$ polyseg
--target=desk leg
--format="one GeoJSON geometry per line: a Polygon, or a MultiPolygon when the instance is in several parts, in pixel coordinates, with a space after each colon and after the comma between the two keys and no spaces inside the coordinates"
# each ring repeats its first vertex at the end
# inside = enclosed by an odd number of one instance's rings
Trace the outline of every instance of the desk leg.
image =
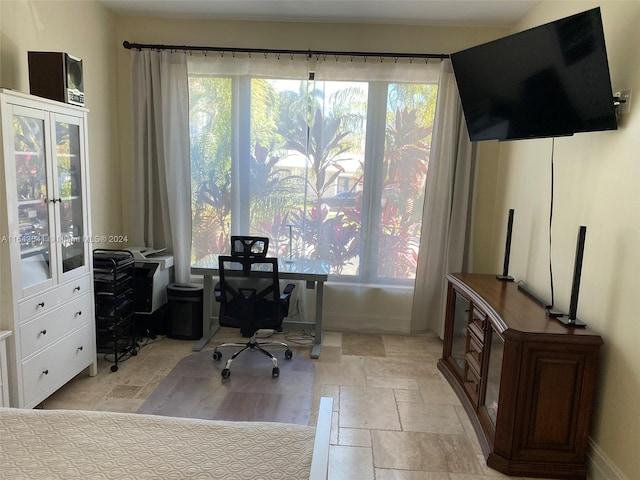
{"type": "Polygon", "coordinates": [[[213,277],[209,275],[204,275],[203,300],[203,336],[192,348],[193,351],[201,351],[204,347],[218,330],[219,326],[218,321],[212,322],[213,305],[214,297],[214,288],[213,277]]]}
{"type": "Polygon", "coordinates": [[[315,359],[319,358],[322,345],[322,335],[323,329],[322,325],[323,313],[323,294],[324,282],[320,281],[316,285],[316,308],[315,331],[315,338],[311,353],[311,358],[315,359]]]}

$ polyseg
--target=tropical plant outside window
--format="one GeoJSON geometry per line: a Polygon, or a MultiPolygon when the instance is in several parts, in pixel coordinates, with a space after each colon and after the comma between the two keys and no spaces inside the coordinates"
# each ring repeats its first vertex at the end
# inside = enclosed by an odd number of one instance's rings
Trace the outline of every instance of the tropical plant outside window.
{"type": "Polygon", "coordinates": [[[330,261],[332,279],[374,284],[386,283],[412,284],[417,263],[425,186],[438,84],[300,80],[229,76],[190,75],[190,118],[193,233],[192,262],[209,254],[228,252],[232,233],[269,236],[271,254],[287,257],[321,258],[330,261]]]}

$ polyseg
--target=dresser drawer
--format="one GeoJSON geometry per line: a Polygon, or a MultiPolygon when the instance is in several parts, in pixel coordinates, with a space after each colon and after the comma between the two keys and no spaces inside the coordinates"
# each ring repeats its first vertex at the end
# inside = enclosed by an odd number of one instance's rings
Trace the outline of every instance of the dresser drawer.
{"type": "Polygon", "coordinates": [[[32,320],[25,323],[20,326],[20,335],[21,353],[22,359],[26,358],[39,350],[48,346],[54,343],[68,333],[78,328],[83,324],[91,320],[92,298],[87,292],[86,294],[44,314],[36,317],[32,320]]]}
{"type": "Polygon", "coordinates": [[[38,354],[23,362],[22,366],[24,397],[24,405],[28,407],[36,405],[77,374],[84,368],[94,361],[95,353],[95,347],[92,332],[92,323],[85,323],[83,327],[58,342],[43,350],[38,354]]]}
{"type": "Polygon", "coordinates": [[[18,306],[20,322],[24,322],[37,315],[48,312],[60,304],[70,300],[75,297],[91,291],[91,284],[92,280],[91,275],[87,275],[79,278],[48,291],[20,302],[18,306]]]}

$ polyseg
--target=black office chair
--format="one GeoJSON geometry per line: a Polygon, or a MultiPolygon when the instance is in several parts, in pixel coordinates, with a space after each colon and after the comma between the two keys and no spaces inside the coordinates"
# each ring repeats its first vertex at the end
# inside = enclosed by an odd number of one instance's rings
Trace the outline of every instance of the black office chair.
{"type": "Polygon", "coordinates": [[[215,347],[213,354],[214,360],[220,360],[222,355],[219,349],[226,347],[243,347],[230,357],[221,373],[223,378],[230,377],[230,366],[237,356],[247,350],[257,350],[269,357],[273,364],[272,376],[278,377],[280,372],[277,358],[262,347],[267,346],[285,347],[285,359],[291,359],[293,354],[286,343],[273,341],[260,342],[256,340],[258,330],[265,329],[281,330],[283,320],[288,314],[290,297],[295,285],[289,283],[281,294],[279,280],[277,258],[267,257],[268,239],[264,237],[247,237],[233,236],[232,241],[232,255],[219,257],[219,281],[214,290],[216,301],[220,303],[219,322],[221,326],[240,328],[242,335],[251,339],[246,343],[224,343],[215,347]]]}
{"type": "Polygon", "coordinates": [[[269,240],[267,237],[248,236],[231,236],[231,256],[243,256],[266,257],[268,252],[269,240]]]}

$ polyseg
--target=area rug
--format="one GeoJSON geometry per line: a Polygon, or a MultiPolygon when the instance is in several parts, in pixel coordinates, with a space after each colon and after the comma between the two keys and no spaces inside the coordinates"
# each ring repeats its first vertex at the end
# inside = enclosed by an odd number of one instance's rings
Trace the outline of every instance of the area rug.
{"type": "Polygon", "coordinates": [[[308,357],[308,352],[293,355],[293,359],[285,360],[283,352],[274,350],[280,365],[280,377],[272,377],[272,364],[269,358],[257,351],[245,352],[233,361],[230,379],[221,379],[221,371],[234,349],[227,348],[223,352],[223,358],[218,361],[212,359],[212,350],[204,350],[186,357],[181,360],[139,408],[137,413],[217,420],[281,422],[308,425],[310,413],[315,372],[315,365],[308,357]]]}

